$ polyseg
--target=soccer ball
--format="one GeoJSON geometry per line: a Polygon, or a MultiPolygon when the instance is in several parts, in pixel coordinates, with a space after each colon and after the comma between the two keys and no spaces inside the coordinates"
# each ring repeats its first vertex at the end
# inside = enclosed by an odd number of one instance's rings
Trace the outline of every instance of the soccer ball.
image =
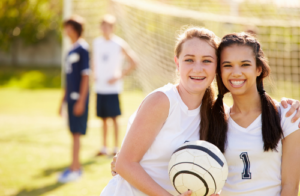
{"type": "Polygon", "coordinates": [[[168,170],[170,179],[173,185],[179,194],[186,192],[189,188],[193,192],[192,196],[209,196],[212,194],[218,193],[223,187],[227,178],[228,174],[228,166],[224,156],[220,150],[214,145],[208,142],[197,140],[199,141],[188,142],[179,147],[173,154],[169,163],[168,170]]]}

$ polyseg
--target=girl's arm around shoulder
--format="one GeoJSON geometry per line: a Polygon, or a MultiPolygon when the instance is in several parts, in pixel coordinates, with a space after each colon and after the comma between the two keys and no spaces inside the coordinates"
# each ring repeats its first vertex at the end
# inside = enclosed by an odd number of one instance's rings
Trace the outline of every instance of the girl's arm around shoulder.
{"type": "MultiPolygon", "coordinates": [[[[300,102],[297,100],[292,99],[283,97],[284,98],[282,98],[280,103],[283,108],[290,108],[288,112],[286,112],[285,116],[288,117],[290,117],[293,113],[293,118],[291,120],[292,122],[296,122],[300,117],[300,111],[299,106],[300,108],[300,102]],[[296,110],[296,114],[295,112],[296,110]],[[292,107],[289,107],[290,106],[292,107]]],[[[273,98],[274,103],[278,104],[278,102],[274,99],[273,98]]],[[[298,125],[299,129],[300,127],[300,122],[298,125]]]]}
{"type": "Polygon", "coordinates": [[[286,137],[290,134],[299,129],[300,120],[299,118],[294,121],[294,116],[296,115],[297,111],[294,110],[294,111],[291,115],[287,116],[287,112],[288,114],[292,108],[292,106],[291,105],[287,105],[287,107],[285,107],[281,104],[279,104],[279,108],[278,109],[280,116],[281,126],[283,131],[284,137],[286,137]]]}
{"type": "Polygon", "coordinates": [[[282,187],[281,196],[298,196],[299,187],[300,175],[300,166],[299,168],[300,162],[300,129],[298,129],[283,139],[282,142],[283,147],[282,148],[282,179],[281,183],[282,187]]]}
{"type": "Polygon", "coordinates": [[[147,97],[142,103],[130,128],[124,141],[119,155],[116,164],[116,171],[127,181],[132,185],[141,191],[148,195],[154,195],[169,196],[170,194],[155,182],[145,171],[141,166],[139,162],[140,162],[144,155],[150,147],[163,126],[168,116],[170,107],[170,103],[168,97],[164,93],[160,92],[155,92],[147,97]]]}

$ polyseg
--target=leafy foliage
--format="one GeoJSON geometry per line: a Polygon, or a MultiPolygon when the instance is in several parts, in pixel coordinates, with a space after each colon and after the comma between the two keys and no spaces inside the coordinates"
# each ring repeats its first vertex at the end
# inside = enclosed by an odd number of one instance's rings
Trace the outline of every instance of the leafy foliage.
{"type": "Polygon", "coordinates": [[[0,44],[0,49],[7,51],[10,49],[15,40],[20,39],[25,45],[31,45],[39,42],[46,38],[50,34],[56,34],[57,37],[60,38],[60,33],[62,9],[62,1],[58,0],[1,0],[0,3],[0,44]]]}

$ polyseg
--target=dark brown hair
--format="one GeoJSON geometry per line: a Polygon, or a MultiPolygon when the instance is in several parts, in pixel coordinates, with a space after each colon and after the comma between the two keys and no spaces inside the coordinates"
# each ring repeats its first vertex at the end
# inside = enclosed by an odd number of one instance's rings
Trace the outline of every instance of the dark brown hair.
{"type": "Polygon", "coordinates": [[[257,39],[250,35],[245,33],[234,33],[226,35],[222,38],[221,42],[217,51],[218,62],[217,67],[217,73],[216,77],[218,88],[218,97],[215,102],[212,109],[211,121],[207,139],[212,143],[219,147],[219,148],[223,153],[225,151],[225,147],[227,140],[227,121],[226,116],[224,111],[223,100],[223,95],[230,91],[225,87],[222,81],[221,74],[221,54],[224,48],[237,44],[235,45],[250,46],[253,50],[253,54],[256,60],[256,66],[261,68],[262,72],[256,79],[257,89],[259,93],[261,98],[262,114],[262,137],[264,144],[264,151],[272,150],[276,150],[278,142],[283,136],[283,132],[280,123],[280,117],[276,106],[272,99],[269,95],[265,93],[263,82],[263,79],[270,75],[270,68],[267,60],[257,39]]]}
{"type": "Polygon", "coordinates": [[[81,37],[84,29],[83,28],[84,24],[84,20],[81,16],[75,15],[72,16],[72,17],[64,21],[63,25],[64,27],[69,26],[70,26],[74,29],[78,36],[79,37],[81,37]]]}
{"type": "MultiPolygon", "coordinates": [[[[198,38],[206,41],[217,51],[219,40],[219,38],[211,31],[207,29],[203,28],[193,27],[189,27],[191,28],[186,29],[183,33],[179,35],[175,46],[174,52],[177,58],[180,54],[182,49],[182,44],[186,41],[193,38],[198,38]]],[[[200,139],[204,140],[206,137],[207,133],[209,129],[209,118],[211,114],[212,105],[214,101],[214,93],[212,88],[211,85],[206,89],[204,96],[203,95],[202,102],[200,112],[201,121],[200,124],[200,139]]]]}

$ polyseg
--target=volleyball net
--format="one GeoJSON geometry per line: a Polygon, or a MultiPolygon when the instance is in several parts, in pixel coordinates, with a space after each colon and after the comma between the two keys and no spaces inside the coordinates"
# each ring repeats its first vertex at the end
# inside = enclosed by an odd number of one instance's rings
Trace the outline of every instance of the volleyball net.
{"type": "Polygon", "coordinates": [[[85,1],[73,0],[73,13],[79,14],[86,18],[87,22],[85,36],[90,43],[99,33],[99,20],[104,13],[113,13],[117,18],[117,32],[131,47],[137,54],[140,60],[138,69],[128,78],[130,79],[128,88],[140,88],[147,93],[169,82],[174,82],[176,79],[174,56],[173,52],[176,38],[178,34],[184,25],[188,25],[204,27],[210,29],[217,35],[221,37],[228,33],[246,31],[255,31],[264,51],[268,58],[272,71],[272,86],[268,81],[266,85],[266,90],[271,94],[278,97],[286,96],[287,97],[300,98],[300,15],[300,6],[294,1],[285,1],[284,6],[273,0],[257,1],[243,1],[243,3],[239,3],[232,1],[209,0],[205,1],[193,0],[189,1],[179,0],[113,0],[109,1],[99,0],[89,0],[85,1]]]}

